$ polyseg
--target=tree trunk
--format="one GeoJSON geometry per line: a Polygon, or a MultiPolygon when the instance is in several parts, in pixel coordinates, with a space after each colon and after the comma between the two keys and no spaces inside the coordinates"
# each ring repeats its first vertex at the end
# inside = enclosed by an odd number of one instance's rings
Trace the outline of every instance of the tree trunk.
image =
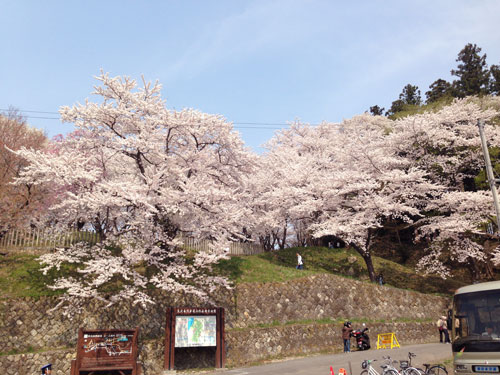
{"type": "Polygon", "coordinates": [[[285,248],[287,232],[287,228],[286,225],[283,229],[283,234],[282,239],[279,243],[279,246],[282,251],[285,248]]]}
{"type": "Polygon", "coordinates": [[[396,228],[395,230],[397,239],[398,240],[398,244],[401,245],[401,243],[402,245],[399,231],[400,230],[396,228]]]}
{"type": "Polygon", "coordinates": [[[467,263],[467,268],[470,274],[472,283],[474,283],[478,281],[480,281],[480,270],[476,261],[473,259],[469,257],[469,259],[467,263]]]}
{"type": "Polygon", "coordinates": [[[376,282],[376,276],[372,260],[370,252],[366,251],[362,255],[362,256],[366,264],[368,272],[370,279],[370,281],[375,282],[376,282]]]}
{"type": "Polygon", "coordinates": [[[375,282],[376,282],[376,277],[374,268],[370,252],[364,250],[355,243],[351,241],[350,246],[352,247],[361,255],[365,262],[370,280],[370,281],[375,282]]]}
{"type": "Polygon", "coordinates": [[[272,237],[270,234],[266,234],[268,235],[258,237],[260,238],[260,243],[263,247],[266,252],[269,252],[273,250],[276,242],[276,240],[273,235],[272,237]]]}

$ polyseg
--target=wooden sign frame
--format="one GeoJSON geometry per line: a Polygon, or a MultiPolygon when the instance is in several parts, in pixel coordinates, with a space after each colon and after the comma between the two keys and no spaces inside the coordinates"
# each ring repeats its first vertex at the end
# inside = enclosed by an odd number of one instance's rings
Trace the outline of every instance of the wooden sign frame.
{"type": "Polygon", "coordinates": [[[165,342],[164,369],[167,370],[174,370],[175,366],[175,334],[176,316],[216,316],[216,342],[215,365],[216,368],[223,368],[226,362],[225,343],[225,327],[224,308],[202,308],[186,307],[178,308],[168,307],[166,313],[165,342]]]}
{"type": "Polygon", "coordinates": [[[77,350],[77,354],[76,359],[71,361],[71,375],[79,375],[81,371],[87,373],[97,371],[106,371],[115,373],[137,375],[141,373],[141,367],[137,362],[138,348],[137,344],[138,338],[139,328],[131,329],[97,329],[89,330],[80,328],[78,333],[77,350]]]}

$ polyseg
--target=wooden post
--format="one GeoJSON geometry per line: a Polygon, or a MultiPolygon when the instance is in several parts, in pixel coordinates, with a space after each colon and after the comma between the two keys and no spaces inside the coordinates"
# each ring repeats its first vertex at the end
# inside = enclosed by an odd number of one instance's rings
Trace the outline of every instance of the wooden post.
{"type": "Polygon", "coordinates": [[[171,320],[173,324],[172,323],[172,328],[170,332],[170,338],[171,336],[170,343],[170,360],[169,358],[170,364],[170,369],[173,370],[175,369],[175,331],[176,313],[175,309],[172,309],[171,320]]]}
{"type": "Polygon", "coordinates": [[[219,326],[217,332],[218,341],[217,350],[220,354],[216,357],[219,358],[219,368],[224,368],[226,360],[225,339],[225,323],[224,308],[217,308],[217,323],[219,326]]]}
{"type": "MultiPolygon", "coordinates": [[[[171,353],[172,347],[171,343],[172,341],[171,336],[171,332],[174,327],[172,323],[172,308],[168,306],[166,313],[166,321],[164,351],[164,369],[173,370],[173,363],[171,363],[171,353]]],[[[174,343],[175,345],[175,340],[174,343]]]]}
{"type": "Polygon", "coordinates": [[[216,316],[216,356],[215,367],[217,368],[221,368],[221,337],[220,333],[221,329],[220,312],[220,307],[215,310],[217,311],[216,316]]]}

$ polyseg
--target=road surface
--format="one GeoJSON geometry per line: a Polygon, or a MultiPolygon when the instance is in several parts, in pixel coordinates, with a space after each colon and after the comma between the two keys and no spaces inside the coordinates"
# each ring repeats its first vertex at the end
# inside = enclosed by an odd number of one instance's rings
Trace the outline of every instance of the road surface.
{"type": "MultiPolygon", "coordinates": [[[[393,359],[399,360],[406,359],[409,351],[418,354],[412,361],[412,365],[419,368],[424,363],[440,363],[438,362],[452,358],[451,345],[447,344],[434,343],[430,344],[410,345],[395,349],[388,349],[361,351],[356,351],[346,354],[342,353],[338,354],[319,355],[287,360],[249,367],[231,369],[226,371],[222,370],[204,373],[207,375],[249,375],[253,374],[266,375],[330,375],[330,366],[332,366],[336,375],[338,372],[339,368],[345,368],[349,375],[349,361],[351,362],[353,375],[358,375],[361,371],[361,362],[365,359],[374,359],[381,360],[383,356],[389,355],[393,359]]],[[[374,368],[381,373],[379,362],[374,362],[374,368]]]]}

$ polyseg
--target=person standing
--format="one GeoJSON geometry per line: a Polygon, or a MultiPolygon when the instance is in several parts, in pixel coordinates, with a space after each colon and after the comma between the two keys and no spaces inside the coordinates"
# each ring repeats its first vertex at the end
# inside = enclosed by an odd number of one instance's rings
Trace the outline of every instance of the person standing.
{"type": "Polygon", "coordinates": [[[449,336],[447,325],[447,317],[445,316],[441,316],[439,320],[437,322],[437,326],[439,331],[440,337],[440,343],[443,343],[443,335],[444,337],[444,343],[449,343],[451,342],[449,336]]]}
{"type": "Polygon", "coordinates": [[[304,269],[303,268],[303,263],[301,255],[298,253],[296,253],[297,257],[297,264],[296,268],[300,270],[304,269]]]}
{"type": "Polygon", "coordinates": [[[349,353],[350,351],[350,342],[351,332],[353,331],[351,321],[346,321],[348,322],[345,322],[343,327],[342,330],[342,335],[344,347],[344,353],[349,353]]]}
{"type": "Polygon", "coordinates": [[[380,286],[383,286],[384,282],[384,280],[382,272],[380,272],[377,278],[378,282],[380,286]]]}

